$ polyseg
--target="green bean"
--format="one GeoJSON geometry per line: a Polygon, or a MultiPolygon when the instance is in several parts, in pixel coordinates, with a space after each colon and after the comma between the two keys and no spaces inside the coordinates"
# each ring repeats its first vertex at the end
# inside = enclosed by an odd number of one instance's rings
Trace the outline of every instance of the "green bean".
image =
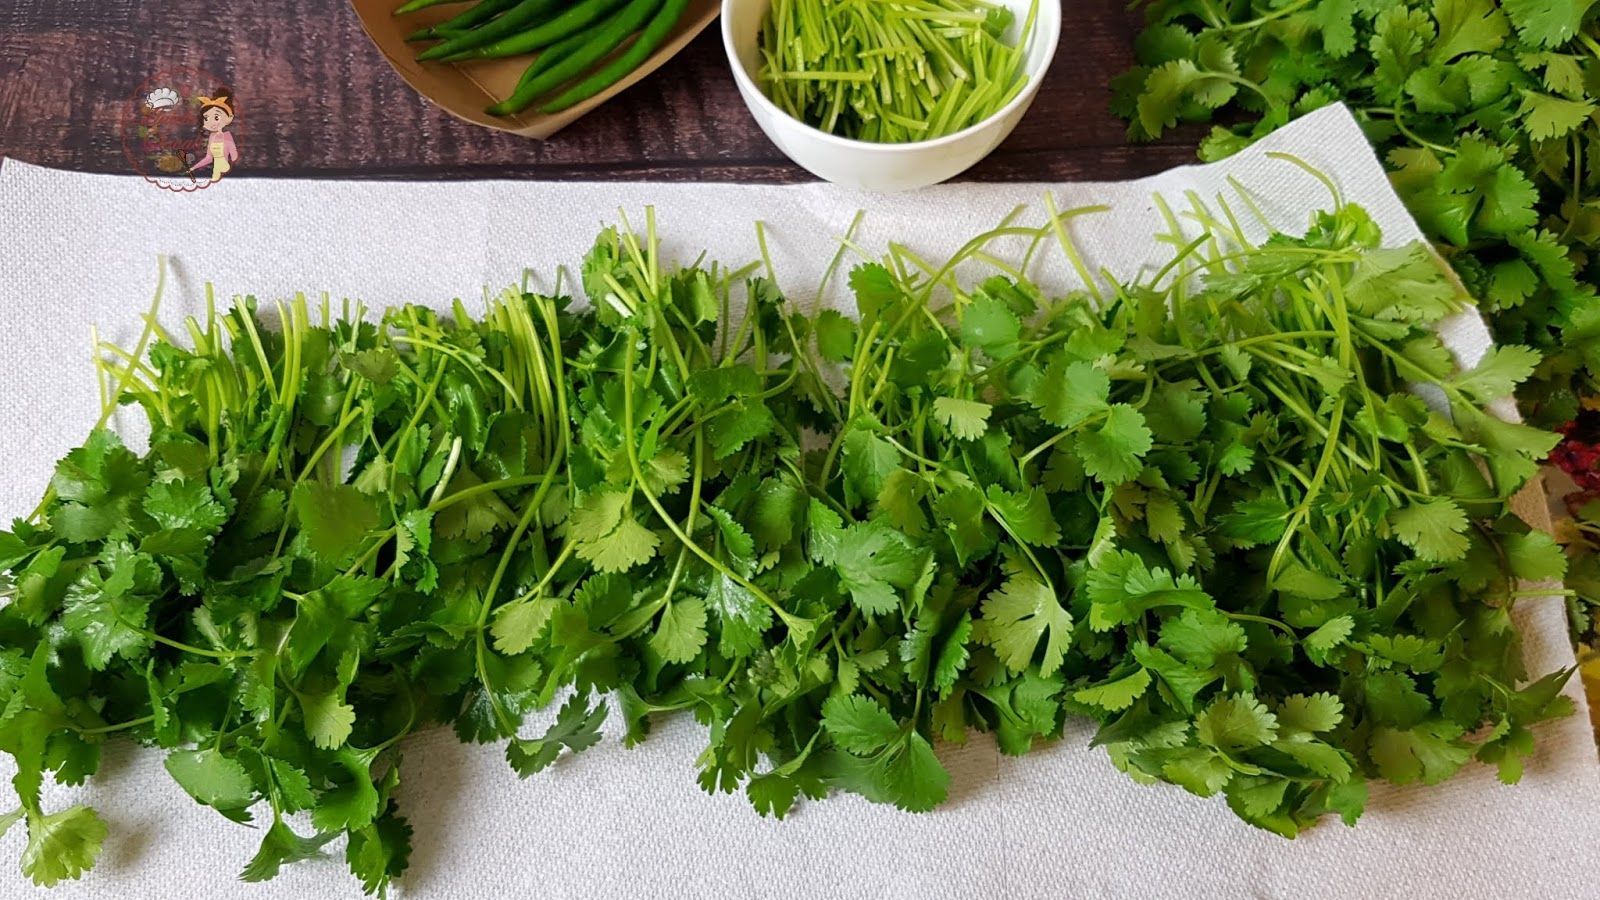
{"type": "Polygon", "coordinates": [[[579,31],[612,12],[627,0],[582,0],[553,19],[538,26],[487,44],[478,45],[474,49],[454,54],[450,57],[451,61],[468,58],[500,58],[527,53],[540,49],[579,31]]]}
{"type": "Polygon", "coordinates": [[[417,30],[406,38],[410,41],[452,37],[476,27],[515,5],[519,0],[482,0],[470,8],[434,26],[417,30]]]}
{"type": "Polygon", "coordinates": [[[409,0],[396,9],[393,14],[396,16],[404,15],[437,5],[441,5],[448,3],[460,2],[460,0],[409,0]]]}
{"type": "Polygon", "coordinates": [[[448,39],[418,54],[417,60],[436,60],[486,44],[535,25],[552,8],[564,5],[568,0],[521,0],[516,5],[499,17],[463,34],[448,39]]]}
{"type": "Polygon", "coordinates": [[[602,92],[642,64],[665,40],[677,24],[688,4],[688,0],[665,0],[664,4],[627,51],[597,72],[565,91],[550,102],[540,107],[540,112],[551,113],[561,111],[602,92]]]}
{"type": "Polygon", "coordinates": [[[532,64],[525,69],[514,90],[520,89],[527,83],[544,71],[569,56],[588,41],[604,23],[586,30],[570,35],[538,53],[532,64]]]}
{"type": "Polygon", "coordinates": [[[604,22],[593,28],[574,34],[557,42],[539,53],[532,64],[525,70],[518,83],[518,89],[542,72],[568,56],[588,41],[598,28],[604,27],[604,22]]]}
{"type": "Polygon", "coordinates": [[[599,25],[577,36],[585,38],[583,45],[565,58],[555,62],[533,77],[523,79],[510,97],[489,107],[487,111],[494,115],[506,115],[518,113],[540,96],[577,76],[615,49],[647,23],[662,0],[631,0],[625,8],[599,25]]]}

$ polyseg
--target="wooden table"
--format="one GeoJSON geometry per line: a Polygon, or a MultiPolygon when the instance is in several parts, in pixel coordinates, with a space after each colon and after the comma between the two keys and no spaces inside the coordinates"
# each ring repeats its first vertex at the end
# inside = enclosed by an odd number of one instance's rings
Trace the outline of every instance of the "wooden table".
{"type": "MultiPolygon", "coordinates": [[[[197,67],[229,81],[241,116],[234,127],[242,157],[233,175],[392,178],[528,177],[554,179],[616,179],[798,181],[811,177],[787,161],[756,128],[737,94],[715,26],[659,71],[546,143],[506,135],[460,122],[417,96],[391,69],[367,39],[354,13],[342,0],[255,0],[245,4],[190,0],[9,0],[0,6],[0,155],[55,167],[100,172],[128,172],[118,128],[138,85],[160,68],[197,67]]],[[[1126,0],[1064,0],[1067,16],[1061,47],[1033,108],[1007,142],[965,177],[977,180],[1121,180],[1194,160],[1192,131],[1162,144],[1129,146],[1122,123],[1108,113],[1109,79],[1129,65],[1139,16],[1124,9],[1126,0]]]]}

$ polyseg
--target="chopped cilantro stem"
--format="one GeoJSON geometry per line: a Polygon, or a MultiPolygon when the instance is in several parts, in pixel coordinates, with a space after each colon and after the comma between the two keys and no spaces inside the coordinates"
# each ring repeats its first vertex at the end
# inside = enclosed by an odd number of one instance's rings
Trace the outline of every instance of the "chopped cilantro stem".
{"type": "Polygon", "coordinates": [[[1003,39],[1014,14],[1001,5],[970,0],[900,0],[863,4],[849,0],[775,0],[763,21],[760,42],[762,64],[756,80],[779,108],[800,121],[827,132],[860,140],[893,143],[937,138],[960,131],[997,113],[1024,88],[1023,55],[1037,19],[1037,2],[1031,4],[1014,46],[1003,39]]]}

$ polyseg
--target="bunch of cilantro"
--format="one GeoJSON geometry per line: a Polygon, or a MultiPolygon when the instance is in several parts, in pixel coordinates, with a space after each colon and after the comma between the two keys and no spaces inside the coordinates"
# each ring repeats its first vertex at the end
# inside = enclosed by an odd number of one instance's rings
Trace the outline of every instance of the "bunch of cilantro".
{"type": "Polygon", "coordinates": [[[901,247],[848,273],[859,317],[792,310],[771,272],[662,260],[654,226],[604,230],[580,268],[584,303],[510,290],[477,315],[402,307],[377,318],[286,303],[270,329],[252,302],[186,324],[187,343],[150,324],[146,342],[102,358],[107,396],[141,407],[153,434],[140,454],[100,428],[61,462],[38,512],[0,536],[0,748],[16,760],[19,807],[0,822],[28,829],[22,870],[40,885],[77,877],[95,862],[107,828],[92,808],[44,809],[43,778],[77,785],[96,771],[104,742],[118,736],[160,749],[177,784],[230,820],[262,824],[262,845],[241,876],[261,880],[343,838],[345,861],[367,891],[382,894],[406,869],[412,832],[401,810],[403,739],[418,729],[448,724],[463,741],[503,743],[508,764],[525,777],[596,743],[614,710],[629,743],[646,738],[652,718],[682,710],[708,727],[698,778],[708,792],[742,791],[763,816],[840,789],[916,812],[943,802],[950,782],[934,747],[990,731],[1004,753],[1021,754],[1087,716],[1113,762],[1139,781],[1165,781],[1225,801],[1248,822],[1290,836],[1331,812],[1354,822],[1372,781],[1437,783],[1476,757],[1515,781],[1539,720],[1566,713],[1562,671],[1528,683],[1510,614],[1521,580],[1561,576],[1560,548],[1510,515],[1506,500],[1534,471],[1554,436],[1486,413],[1533,371],[1534,352],[1506,346],[1463,373],[1429,328],[1461,301],[1425,247],[1384,248],[1364,211],[1347,205],[1319,217],[1306,235],[1251,245],[1226,218],[1195,210],[1207,233],[1163,236],[1180,250],[1150,279],[1110,285],[1091,279],[1055,212],[1043,228],[1007,222],[937,265],[901,247]],[[1051,236],[1094,288],[1048,297],[1025,274],[1051,236]],[[560,704],[548,728],[532,728],[530,713],[560,704]],[[1005,257],[1000,239],[1021,238],[1028,250],[1005,257]],[[1432,386],[1432,406],[1407,386],[1432,386]]]}
{"type": "MultiPolygon", "coordinates": [[[[1600,394],[1600,217],[1593,199],[1600,194],[1600,124],[1595,117],[1600,89],[1600,45],[1593,0],[1152,0],[1144,4],[1147,28],[1135,41],[1138,66],[1113,81],[1113,111],[1128,120],[1131,139],[1153,139],[1183,121],[1222,120],[1199,145],[1202,159],[1224,158],[1298,115],[1333,102],[1347,103],[1390,169],[1392,183],[1421,227],[1476,298],[1498,341],[1537,349],[1542,358],[1516,397],[1529,422],[1570,435],[1575,450],[1589,451],[1586,400],[1600,394]]],[[[1590,536],[1593,507],[1573,502],[1581,526],[1568,542],[1576,558],[1570,611],[1575,639],[1598,646],[1595,542],[1590,536]]]]}

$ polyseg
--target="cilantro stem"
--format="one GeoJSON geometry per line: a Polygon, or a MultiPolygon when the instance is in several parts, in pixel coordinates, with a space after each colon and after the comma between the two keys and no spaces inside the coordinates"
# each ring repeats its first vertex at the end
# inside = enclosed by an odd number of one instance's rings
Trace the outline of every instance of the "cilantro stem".
{"type": "Polygon", "coordinates": [[[1045,204],[1049,222],[1049,227],[1055,235],[1061,250],[1083,283],[1084,287],[1097,302],[1105,302],[1097,280],[1090,272],[1075,242],[1066,231],[1064,222],[1082,215],[1111,211],[1109,206],[1093,205],[1074,208],[1062,211],[1057,210],[1053,194],[1048,191],[1045,195],[1045,204]]]}
{"type": "Polygon", "coordinates": [[[122,624],[140,633],[146,638],[184,652],[203,657],[222,660],[234,659],[255,655],[249,651],[220,651],[197,647],[175,640],[145,629],[135,628],[124,621],[122,624]]]}
{"type": "Polygon", "coordinates": [[[1108,418],[1109,413],[1097,413],[1072,426],[1060,430],[1025,453],[1018,459],[1019,471],[1023,470],[1037,456],[1054,446],[1062,440],[1088,426],[1098,424],[1108,418]]]}
{"type": "MultiPolygon", "coordinates": [[[[145,314],[145,324],[133,349],[127,356],[134,361],[142,360],[157,326],[157,318],[166,283],[167,267],[167,257],[161,254],[158,258],[158,279],[151,305],[145,314]]],[[[94,426],[95,430],[104,427],[115,407],[111,406],[104,410],[94,426]]],[[[126,378],[131,370],[124,369],[124,378],[117,383],[111,392],[111,396],[115,398],[120,395],[126,383],[126,378]]]]}
{"type": "Polygon", "coordinates": [[[714,570],[746,590],[774,611],[790,630],[792,634],[797,634],[800,620],[785,610],[762,589],[730,568],[700,547],[678,524],[662,505],[648,486],[640,465],[634,440],[635,428],[634,420],[633,377],[636,350],[634,341],[627,341],[623,371],[624,414],[623,419],[623,445],[636,487],[676,539],[714,570]]]}
{"type": "Polygon", "coordinates": [[[409,334],[394,335],[393,341],[427,348],[441,353],[460,364],[463,368],[482,388],[486,387],[483,382],[479,372],[486,373],[495,379],[520,408],[520,391],[516,390],[501,372],[486,365],[483,360],[470,357],[458,349],[409,334]]]}
{"type": "MultiPolygon", "coordinates": [[[[825,296],[827,288],[836,272],[843,258],[846,249],[865,216],[865,210],[858,208],[844,234],[839,241],[835,252],[823,273],[815,293],[816,297],[820,299],[825,296]]],[[[775,273],[770,276],[776,278],[775,273]]]]}
{"type": "MultiPolygon", "coordinates": [[[[136,360],[142,358],[156,327],[156,316],[159,309],[166,281],[167,257],[158,254],[158,279],[150,307],[144,318],[144,326],[130,356],[136,360]]],[[[55,488],[51,486],[46,489],[39,503],[26,519],[31,522],[39,521],[45,511],[56,498],[55,488]]],[[[113,400],[121,394],[132,375],[132,368],[124,368],[120,378],[109,393],[113,400]]],[[[108,422],[116,407],[114,404],[102,406],[101,413],[92,430],[98,430],[108,422]]]]}
{"type": "Polygon", "coordinates": [[[904,455],[924,465],[937,470],[943,467],[939,462],[929,459],[922,455],[914,452],[889,435],[882,435],[883,439],[904,455]]]}
{"type": "Polygon", "coordinates": [[[1267,625],[1273,627],[1298,640],[1298,635],[1293,628],[1277,620],[1271,618],[1253,614],[1234,612],[1226,610],[1218,610],[1231,619],[1242,621],[1249,621],[1267,625]]]}
{"type": "Polygon", "coordinates": [[[541,594],[555,575],[568,560],[576,549],[576,545],[570,541],[567,541],[536,584],[529,590],[521,594],[505,605],[510,605],[528,600],[541,594]]]}
{"type": "Polygon", "coordinates": [[[1456,153],[1455,149],[1428,140],[1413,132],[1406,123],[1404,115],[1398,107],[1367,107],[1365,112],[1375,114],[1387,114],[1393,121],[1397,130],[1415,145],[1426,149],[1443,156],[1452,156],[1456,153]]]}
{"type": "Polygon", "coordinates": [[[1307,6],[1311,0],[1294,0],[1254,19],[1236,22],[1220,22],[1212,27],[1219,31],[1232,31],[1253,29],[1292,14],[1307,6]]]}
{"type": "Polygon", "coordinates": [[[106,734],[138,727],[155,721],[155,716],[152,714],[114,724],[89,728],[72,728],[76,733],[83,736],[106,734]]]}
{"type": "MultiPolygon", "coordinates": [[[[292,495],[295,488],[304,481],[332,446],[342,439],[344,432],[364,414],[359,410],[350,410],[326,435],[308,458],[301,471],[286,493],[292,495]]],[[[275,557],[281,554],[289,526],[288,516],[280,527],[273,553],[275,557]]],[[[347,407],[350,394],[347,391],[346,402],[347,407]]]]}
{"type": "Polygon", "coordinates": [[[443,468],[429,500],[430,505],[437,503],[452,481],[460,459],[463,441],[459,435],[451,440],[450,450],[443,468]]]}
{"type": "Polygon", "coordinates": [[[437,512],[456,504],[486,493],[493,493],[512,488],[540,485],[557,479],[551,472],[534,475],[516,476],[489,482],[483,482],[460,489],[430,502],[425,509],[430,512],[437,512]]]}
{"type": "Polygon", "coordinates": [[[511,558],[537,513],[540,505],[536,502],[530,502],[526,506],[507,542],[488,585],[485,589],[480,601],[473,635],[475,668],[481,690],[499,722],[504,733],[514,735],[516,731],[516,725],[496,694],[486,670],[485,657],[487,650],[484,634],[490,610],[494,605],[494,600],[511,558]]]}
{"type": "MultiPolygon", "coordinates": [[[[1269,581],[1277,576],[1286,562],[1291,543],[1320,493],[1342,444],[1341,431],[1349,394],[1341,390],[1335,399],[1328,424],[1324,447],[1304,496],[1291,513],[1285,532],[1275,547],[1267,568],[1267,576],[1269,581]]],[[[1347,372],[1353,367],[1354,345],[1346,331],[1339,343],[1339,364],[1342,370],[1347,372]]],[[[1331,318],[1337,323],[1344,323],[1347,328],[1349,319],[1342,293],[1335,292],[1336,310],[1331,318]]]]}

